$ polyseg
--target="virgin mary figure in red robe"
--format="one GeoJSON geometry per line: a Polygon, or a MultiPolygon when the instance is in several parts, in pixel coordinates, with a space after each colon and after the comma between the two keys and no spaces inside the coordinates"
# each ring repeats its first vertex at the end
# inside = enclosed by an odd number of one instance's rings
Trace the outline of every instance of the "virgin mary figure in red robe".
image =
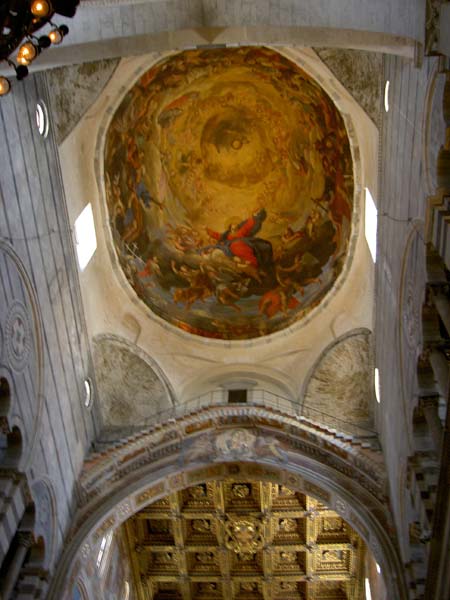
{"type": "Polygon", "coordinates": [[[223,251],[228,257],[237,257],[256,268],[260,267],[261,265],[273,262],[273,255],[272,246],[269,241],[255,236],[260,230],[267,215],[265,209],[260,209],[249,218],[236,225],[230,225],[225,232],[219,233],[207,228],[208,234],[217,241],[216,247],[223,251]]]}

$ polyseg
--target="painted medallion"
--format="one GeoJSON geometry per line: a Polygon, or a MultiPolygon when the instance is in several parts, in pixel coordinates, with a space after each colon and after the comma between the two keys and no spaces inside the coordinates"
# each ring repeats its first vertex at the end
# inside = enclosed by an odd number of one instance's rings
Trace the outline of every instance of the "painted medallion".
{"type": "Polygon", "coordinates": [[[352,161],[346,129],[338,110],[323,89],[295,64],[267,47],[184,51],[165,60],[146,72],[125,96],[108,129],[105,150],[106,195],[115,248],[123,271],[136,292],[152,311],[170,323],[193,334],[220,339],[248,339],[274,333],[298,321],[323,299],[342,269],[350,235],[353,195],[352,161]]]}

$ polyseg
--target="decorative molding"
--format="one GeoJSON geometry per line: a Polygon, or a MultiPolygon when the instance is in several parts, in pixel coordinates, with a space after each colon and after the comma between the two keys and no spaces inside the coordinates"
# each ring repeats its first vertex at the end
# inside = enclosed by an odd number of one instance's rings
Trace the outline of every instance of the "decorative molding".
{"type": "MultiPolygon", "coordinates": [[[[203,409],[172,421],[89,457],[80,480],[81,504],[75,524],[67,541],[67,548],[49,596],[50,600],[60,599],[67,581],[73,580],[77,566],[86,561],[89,548],[93,549],[104,534],[117,527],[146,505],[192,485],[199,485],[212,480],[247,479],[277,483],[308,494],[338,512],[346,512],[344,517],[364,538],[370,547],[374,538],[383,552],[379,561],[388,579],[395,570],[392,586],[402,581],[403,571],[398,562],[395,547],[395,535],[386,496],[386,481],[381,452],[363,448],[349,438],[345,440],[301,417],[290,417],[276,410],[252,406],[238,407],[229,405],[203,409]]],[[[401,587],[391,594],[400,599],[405,598],[401,587]]]]}
{"type": "Polygon", "coordinates": [[[116,481],[129,476],[146,466],[155,464],[159,460],[176,456],[177,464],[186,464],[201,457],[208,457],[210,461],[227,460],[244,460],[259,456],[266,456],[277,462],[287,462],[293,449],[333,467],[345,475],[352,476],[379,498],[385,498],[386,485],[381,453],[372,449],[364,448],[349,436],[347,440],[337,434],[302,417],[290,417],[282,414],[277,410],[254,406],[236,407],[226,406],[200,409],[197,414],[190,414],[132,438],[128,443],[124,440],[117,448],[115,444],[103,451],[101,455],[88,457],[79,482],[79,490],[83,506],[102,494],[106,484],[114,486],[116,481]],[[254,430],[228,429],[219,435],[216,428],[234,426],[239,420],[242,425],[261,427],[256,436],[254,430]]]}
{"type": "Polygon", "coordinates": [[[34,529],[36,538],[42,536],[45,542],[45,559],[43,565],[44,568],[49,568],[53,565],[57,534],[57,505],[56,498],[52,483],[48,477],[44,477],[31,484],[31,493],[34,500],[36,515],[36,524],[34,529]]]}
{"type": "Polygon", "coordinates": [[[105,519],[94,533],[93,538],[94,544],[101,538],[110,530],[111,530],[116,523],[117,520],[115,515],[111,515],[106,519],[105,519]]]}
{"type": "Polygon", "coordinates": [[[9,307],[5,322],[5,341],[6,351],[10,366],[18,373],[24,370],[28,362],[31,348],[33,343],[29,319],[26,308],[23,303],[16,299],[9,307]]]}
{"type": "MultiPolygon", "coordinates": [[[[118,515],[117,506],[132,498],[133,512],[174,492],[212,480],[225,481],[232,479],[269,481],[309,494],[321,502],[327,501],[329,508],[338,512],[343,508],[347,509],[345,519],[362,535],[370,547],[381,549],[377,556],[391,590],[392,596],[404,600],[406,596],[402,581],[403,571],[395,549],[395,537],[387,502],[378,500],[355,480],[336,472],[332,467],[323,465],[299,451],[289,450],[289,461],[274,463],[270,455],[260,456],[256,454],[258,436],[263,437],[264,427],[253,422],[248,437],[245,452],[247,456],[249,446],[255,449],[255,456],[244,460],[211,463],[207,454],[183,464],[174,456],[170,459],[163,454],[147,468],[143,467],[132,477],[113,476],[118,486],[112,487],[103,481],[102,498],[95,498],[79,513],[77,524],[67,542],[66,552],[49,596],[49,600],[64,597],[66,583],[74,580],[82,558],[85,562],[88,548],[94,548],[100,537],[129,518],[129,513],[118,515]]],[[[233,432],[249,429],[244,427],[230,429],[223,423],[209,438],[209,446],[216,447],[216,439],[225,433],[233,440],[233,432]]],[[[200,445],[204,445],[206,434],[202,432],[196,436],[200,445]]],[[[240,449],[244,436],[240,436],[236,447],[240,449]]]]}
{"type": "Polygon", "coordinates": [[[440,7],[444,0],[426,0],[426,11],[425,34],[425,55],[433,55],[438,52],[440,32],[440,7]]]}
{"type": "MultiPolygon", "coordinates": [[[[425,256],[425,246],[423,242],[424,222],[418,219],[412,222],[403,253],[401,264],[401,271],[398,301],[398,334],[400,377],[404,422],[410,425],[413,407],[411,401],[417,394],[418,385],[417,380],[417,363],[421,352],[422,342],[422,306],[424,301],[426,281],[425,256]]],[[[412,434],[411,427],[407,426],[407,430],[410,443],[412,434]]]]}
{"type": "MultiPolygon", "coordinates": [[[[33,457],[35,446],[39,437],[43,406],[43,377],[44,359],[42,321],[37,295],[26,268],[18,255],[9,243],[0,238],[0,254],[4,255],[5,259],[10,261],[16,273],[18,283],[23,292],[22,302],[16,299],[10,306],[4,318],[6,354],[13,369],[23,377],[22,373],[31,359],[31,352],[33,348],[33,372],[34,381],[33,424],[29,432],[22,431],[23,438],[27,443],[23,445],[25,451],[21,459],[21,468],[25,471],[33,457]]],[[[17,399],[12,395],[11,410],[17,399]]]]}

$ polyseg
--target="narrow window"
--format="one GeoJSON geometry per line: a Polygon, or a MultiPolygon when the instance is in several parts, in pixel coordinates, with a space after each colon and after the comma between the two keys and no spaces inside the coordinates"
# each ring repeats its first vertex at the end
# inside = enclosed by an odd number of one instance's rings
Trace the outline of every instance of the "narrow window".
{"type": "Polygon", "coordinates": [[[365,187],[365,237],[374,263],[376,262],[377,240],[377,209],[374,201],[369,189],[365,187]]]}
{"type": "Polygon", "coordinates": [[[85,269],[92,257],[97,247],[96,237],[92,207],[89,202],[74,222],[75,232],[76,249],[79,267],[82,272],[85,269]]]}
{"type": "Polygon", "coordinates": [[[246,403],[247,401],[247,390],[245,389],[234,389],[228,391],[228,403],[246,403]]]}

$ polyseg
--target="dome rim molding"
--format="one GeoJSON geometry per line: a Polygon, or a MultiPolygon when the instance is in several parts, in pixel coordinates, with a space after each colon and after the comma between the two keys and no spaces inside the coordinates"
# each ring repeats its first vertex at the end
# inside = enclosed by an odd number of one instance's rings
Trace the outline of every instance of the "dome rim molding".
{"type": "MultiPolygon", "coordinates": [[[[344,122],[350,146],[354,184],[351,230],[348,240],[348,247],[342,269],[334,283],[317,306],[311,309],[305,317],[281,330],[262,336],[242,340],[224,339],[217,339],[187,332],[167,321],[152,311],[137,295],[132,288],[121,267],[115,248],[109,218],[106,197],[104,156],[108,129],[124,97],[144,73],[160,62],[184,51],[183,49],[153,52],[149,55],[138,57],[133,60],[139,65],[133,69],[132,73],[122,77],[121,85],[116,87],[114,98],[105,89],[100,97],[104,99],[101,109],[102,113],[96,135],[93,166],[98,193],[96,204],[99,210],[105,245],[110,267],[114,274],[114,279],[139,313],[154,325],[159,326],[180,339],[203,345],[211,345],[216,348],[237,348],[258,347],[296,334],[315,319],[325,310],[348,280],[354,261],[357,243],[362,233],[363,182],[364,178],[363,167],[364,162],[361,157],[361,147],[351,113],[342,108],[348,102],[361,109],[356,101],[320,59],[313,49],[305,48],[296,48],[260,43],[259,47],[267,47],[300,67],[324,90],[338,110],[344,122]]],[[[111,79],[114,80],[120,67],[120,62],[111,79]]]]}

